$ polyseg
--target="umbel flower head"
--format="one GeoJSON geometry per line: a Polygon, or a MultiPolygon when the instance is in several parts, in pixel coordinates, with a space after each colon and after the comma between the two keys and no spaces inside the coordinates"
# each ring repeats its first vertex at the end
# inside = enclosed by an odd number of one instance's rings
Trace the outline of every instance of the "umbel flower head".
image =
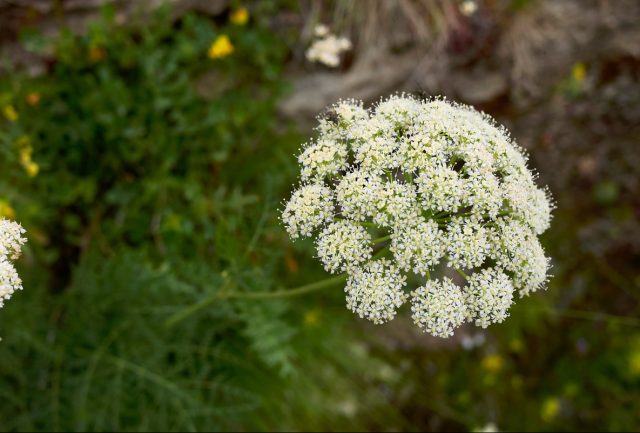
{"type": "Polygon", "coordinates": [[[12,262],[19,257],[23,245],[25,244],[26,240],[23,236],[25,232],[23,228],[18,224],[5,219],[0,219],[0,309],[3,305],[4,301],[9,299],[14,292],[22,289],[22,283],[12,262]]]}
{"type": "Polygon", "coordinates": [[[319,118],[316,138],[302,147],[298,160],[301,166],[300,184],[284,207],[282,220],[292,238],[315,237],[318,257],[329,273],[347,273],[346,297],[348,308],[361,317],[380,324],[393,319],[403,303],[410,302],[414,323],[426,332],[441,337],[450,337],[456,328],[466,322],[485,328],[506,319],[516,291],[522,296],[544,288],[550,263],[537,237],[549,227],[553,207],[548,190],[536,186],[536,175],[527,166],[527,157],[505,129],[488,116],[468,106],[451,103],[443,99],[422,100],[397,94],[368,109],[354,100],[342,101],[329,109],[328,115],[319,118]]]}

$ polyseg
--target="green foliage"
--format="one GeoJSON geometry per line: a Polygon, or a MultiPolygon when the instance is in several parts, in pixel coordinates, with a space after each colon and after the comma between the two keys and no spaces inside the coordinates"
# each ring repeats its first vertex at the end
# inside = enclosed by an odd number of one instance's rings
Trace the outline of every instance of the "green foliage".
{"type": "MultiPolygon", "coordinates": [[[[30,308],[28,316],[7,315],[4,322],[11,325],[2,328],[8,345],[4,347],[0,367],[5,375],[13,367],[20,366],[12,375],[13,380],[0,388],[5,407],[2,424],[3,430],[25,429],[86,430],[126,430],[134,426],[139,429],[203,429],[207,426],[219,426],[255,407],[258,401],[256,396],[233,384],[229,373],[238,374],[249,367],[233,353],[234,330],[230,327],[240,319],[228,305],[210,312],[207,321],[188,322],[172,330],[164,326],[166,308],[192,301],[197,293],[193,287],[179,280],[166,269],[152,269],[143,255],[128,252],[109,260],[93,255],[84,258],[76,270],[72,284],[64,294],[56,298],[46,317],[30,317],[36,308],[30,308]]],[[[26,302],[42,302],[30,293],[26,302]]]]}
{"type": "Polygon", "coordinates": [[[59,232],[53,247],[79,248],[88,240],[104,248],[149,245],[180,254],[200,252],[212,242],[213,223],[227,205],[241,207],[256,200],[226,187],[229,183],[239,184],[225,168],[232,156],[238,157],[275,140],[273,106],[284,88],[278,74],[282,61],[283,47],[267,30],[259,29],[218,28],[195,16],[188,16],[172,26],[168,24],[168,16],[157,16],[150,23],[120,29],[110,20],[94,24],[83,38],[64,31],[54,44],[54,58],[51,73],[41,79],[27,80],[15,79],[13,91],[20,117],[3,138],[5,149],[15,146],[19,137],[27,137],[33,148],[33,158],[40,167],[40,175],[26,180],[17,161],[18,151],[3,162],[3,172],[14,173],[10,178],[34,206],[30,213],[45,233],[59,232]],[[236,48],[229,58],[210,60],[206,55],[208,46],[219,34],[229,34],[236,48]],[[24,97],[35,89],[40,93],[42,101],[35,107],[28,107],[24,97]],[[180,245],[180,239],[188,239],[188,245],[180,245]]]}
{"type": "MultiPolygon", "coordinates": [[[[461,345],[463,330],[452,340],[427,339],[410,325],[406,308],[394,323],[381,327],[365,324],[346,310],[340,286],[304,297],[262,301],[225,298],[228,293],[257,294],[315,282],[327,277],[312,257],[315,249],[309,240],[291,244],[278,221],[278,208],[296,179],[293,154],[304,139],[279,119],[275,107],[287,88],[282,72],[290,50],[268,24],[281,7],[280,2],[260,2],[246,27],[190,14],[174,21],[169,10],[120,26],[109,11],[82,36],[66,32],[51,40],[25,31],[24,46],[41,54],[48,65],[44,75],[34,77],[21,70],[5,70],[0,77],[0,213],[9,204],[30,235],[27,251],[19,265],[26,289],[9,300],[0,312],[0,431],[99,430],[470,430],[495,422],[501,430],[638,430],[640,358],[638,255],[632,229],[637,218],[637,156],[615,146],[637,136],[637,80],[629,78],[594,95],[593,64],[558,84],[561,126],[577,125],[554,136],[547,130],[548,114],[536,129],[549,156],[533,149],[534,163],[560,203],[553,225],[545,241],[555,264],[549,291],[518,302],[506,323],[487,329],[484,344],[465,350],[461,345]],[[598,149],[607,157],[588,159],[595,141],[585,126],[594,123],[611,135],[610,122],[620,122],[621,135],[598,136],[598,149]],[[236,47],[232,55],[214,60],[206,56],[211,43],[224,33],[236,47]],[[592,177],[576,181],[580,169],[592,177]]],[[[514,9],[536,2],[514,1],[514,9]]]]}
{"type": "Polygon", "coordinates": [[[192,14],[172,23],[169,9],[140,24],[116,25],[109,13],[82,37],[65,31],[48,46],[34,33],[26,45],[51,52],[50,69],[45,76],[30,78],[16,70],[2,79],[2,106],[11,106],[19,115],[4,120],[0,134],[0,196],[12,205],[30,234],[28,262],[22,271],[28,291],[1,320],[2,335],[7,341],[0,350],[0,372],[11,379],[0,384],[3,403],[0,416],[2,430],[38,429],[75,430],[217,429],[234,425],[248,411],[257,409],[260,399],[241,378],[245,375],[278,381],[278,373],[293,374],[291,339],[294,327],[284,318],[291,307],[285,302],[250,306],[220,302],[169,327],[167,320],[233,284],[236,290],[270,290],[279,254],[264,258],[262,243],[267,218],[280,244],[284,235],[272,224],[279,196],[288,188],[287,170],[276,166],[298,143],[276,121],[275,104],[285,87],[280,76],[285,50],[283,44],[257,20],[249,26],[217,25],[192,14]],[[231,56],[218,59],[206,58],[209,45],[221,34],[229,35],[235,48],[231,56]],[[24,154],[28,147],[28,159],[39,167],[38,173],[28,172],[24,154]],[[252,215],[265,209],[256,231],[252,215]]]}

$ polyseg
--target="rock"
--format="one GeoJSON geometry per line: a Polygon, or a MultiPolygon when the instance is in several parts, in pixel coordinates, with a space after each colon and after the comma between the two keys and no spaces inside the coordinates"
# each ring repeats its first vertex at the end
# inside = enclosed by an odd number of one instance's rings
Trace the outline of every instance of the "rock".
{"type": "Polygon", "coordinates": [[[416,52],[412,51],[399,55],[371,51],[363,54],[350,70],[344,73],[340,72],[325,72],[305,73],[294,80],[294,90],[291,96],[282,101],[279,108],[284,117],[292,118],[305,122],[312,122],[316,115],[323,109],[341,99],[353,98],[365,101],[371,101],[395,89],[404,88],[408,78],[415,67],[416,52]]]}
{"type": "Polygon", "coordinates": [[[508,83],[506,77],[498,72],[494,72],[482,71],[469,73],[465,71],[456,71],[451,78],[451,83],[456,95],[462,100],[467,103],[476,104],[488,103],[507,93],[508,89],[508,83]]]}

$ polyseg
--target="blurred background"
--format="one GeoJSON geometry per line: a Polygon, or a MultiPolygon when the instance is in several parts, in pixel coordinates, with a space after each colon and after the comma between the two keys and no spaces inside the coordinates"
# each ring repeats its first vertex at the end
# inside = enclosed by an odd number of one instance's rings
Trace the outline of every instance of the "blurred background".
{"type": "Polygon", "coordinates": [[[19,220],[29,232],[29,246],[18,264],[25,286],[0,311],[0,430],[35,430],[423,430],[640,430],[640,2],[633,0],[510,0],[248,1],[0,0],[0,216],[19,220]],[[542,240],[554,264],[549,289],[517,302],[506,322],[486,329],[463,328],[447,341],[423,335],[412,325],[406,311],[390,324],[377,327],[359,320],[345,308],[342,287],[284,299],[227,299],[228,290],[250,294],[292,287],[326,278],[308,241],[289,242],[277,213],[297,178],[296,152],[312,133],[316,114],[340,98],[355,97],[369,103],[398,90],[425,96],[443,95],[486,111],[510,129],[557,200],[555,220],[542,240]]]}

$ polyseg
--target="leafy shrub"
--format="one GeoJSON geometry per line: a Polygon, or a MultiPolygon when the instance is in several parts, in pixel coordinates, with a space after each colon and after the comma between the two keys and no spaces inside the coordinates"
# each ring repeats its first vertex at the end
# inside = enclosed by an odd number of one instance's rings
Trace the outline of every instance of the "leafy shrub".
{"type": "Polygon", "coordinates": [[[0,197],[28,228],[34,240],[23,274],[29,288],[0,319],[6,343],[0,350],[0,372],[11,379],[0,385],[3,403],[0,425],[3,429],[217,429],[238,421],[237,415],[256,408],[259,400],[242,378],[245,367],[264,380],[293,371],[288,304],[241,305],[222,302],[206,310],[203,320],[168,321],[173,316],[186,318],[199,302],[214,297],[231,282],[247,280],[243,290],[268,290],[273,284],[273,273],[283,269],[281,255],[265,255],[260,245],[266,220],[271,221],[288,172],[277,164],[296,144],[276,121],[275,104],[285,89],[280,73],[286,48],[258,18],[248,26],[217,24],[192,14],[172,23],[169,9],[141,22],[118,26],[109,12],[83,36],[64,31],[47,47],[36,33],[28,36],[27,45],[41,49],[50,66],[45,75],[34,78],[16,70],[0,79],[1,106],[12,111],[3,117],[0,133],[0,197]],[[206,57],[211,42],[226,34],[235,47],[229,56],[213,59],[206,57]]]}

